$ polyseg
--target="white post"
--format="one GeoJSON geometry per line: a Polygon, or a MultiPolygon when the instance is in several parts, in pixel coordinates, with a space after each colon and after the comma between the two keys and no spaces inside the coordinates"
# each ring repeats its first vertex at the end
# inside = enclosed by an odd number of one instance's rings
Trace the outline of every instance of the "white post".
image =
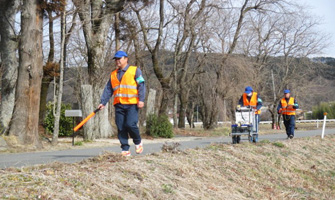
{"type": "Polygon", "coordinates": [[[321,136],[323,140],[324,136],[325,128],[326,124],[327,114],[325,111],[324,116],[324,118],[322,132],[322,136],[321,136]]]}
{"type": "Polygon", "coordinates": [[[317,118],[317,128],[319,128],[319,120],[317,118]]]}

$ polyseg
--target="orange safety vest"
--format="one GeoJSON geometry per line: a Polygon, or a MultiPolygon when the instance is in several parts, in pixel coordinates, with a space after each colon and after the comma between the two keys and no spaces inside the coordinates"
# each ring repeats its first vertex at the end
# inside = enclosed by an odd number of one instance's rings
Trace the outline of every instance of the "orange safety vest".
{"type": "Polygon", "coordinates": [[[290,97],[289,100],[288,104],[285,98],[283,98],[281,99],[282,113],[284,115],[295,115],[296,113],[296,109],[293,108],[294,102],[294,98],[292,97],[290,97]],[[287,108],[287,106],[292,106],[292,108],[287,108]]]}
{"type": "MultiPolygon", "coordinates": [[[[258,100],[257,93],[255,92],[254,91],[250,99],[250,103],[247,97],[247,94],[245,93],[243,93],[243,105],[246,106],[251,106],[255,108],[256,108],[258,100]]],[[[261,112],[260,110],[256,110],[255,113],[256,114],[260,114],[261,112]]]]}
{"type": "Polygon", "coordinates": [[[137,67],[135,66],[130,66],[124,74],[120,82],[117,77],[117,73],[118,69],[114,70],[111,74],[111,83],[113,90],[114,100],[113,105],[120,103],[123,104],[137,104],[139,100],[138,96],[137,83],[135,80],[135,76],[137,67]]]}

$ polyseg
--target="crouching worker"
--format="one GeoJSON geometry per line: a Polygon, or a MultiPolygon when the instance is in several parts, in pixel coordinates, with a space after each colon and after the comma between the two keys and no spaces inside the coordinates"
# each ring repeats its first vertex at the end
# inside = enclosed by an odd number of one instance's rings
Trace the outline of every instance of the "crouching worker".
{"type": "Polygon", "coordinates": [[[284,98],[282,98],[277,108],[278,114],[282,114],[286,131],[287,137],[288,139],[292,139],[294,136],[295,123],[295,119],[296,109],[300,108],[299,107],[297,101],[292,97],[290,97],[290,90],[286,89],[285,91],[284,89],[284,98]]]}
{"type": "Polygon", "coordinates": [[[245,91],[241,97],[238,104],[240,106],[249,106],[255,109],[255,120],[256,138],[256,142],[258,142],[258,127],[260,119],[260,115],[261,111],[260,110],[262,106],[262,100],[256,91],[255,93],[250,85],[245,88],[245,91]]]}
{"type": "Polygon", "coordinates": [[[104,108],[111,96],[114,96],[115,117],[115,121],[117,126],[118,132],[118,138],[121,144],[122,154],[124,156],[129,156],[132,154],[129,150],[130,146],[128,143],[129,135],[133,140],[134,145],[135,143],[135,151],[139,154],[143,152],[143,147],[140,134],[139,129],[137,125],[138,121],[138,109],[143,108],[144,104],[145,96],[145,85],[141,70],[135,66],[129,66],[128,61],[128,56],[126,52],[122,51],[115,52],[114,58],[117,69],[112,72],[110,78],[105,87],[102,95],[99,107],[100,110],[104,108]]]}

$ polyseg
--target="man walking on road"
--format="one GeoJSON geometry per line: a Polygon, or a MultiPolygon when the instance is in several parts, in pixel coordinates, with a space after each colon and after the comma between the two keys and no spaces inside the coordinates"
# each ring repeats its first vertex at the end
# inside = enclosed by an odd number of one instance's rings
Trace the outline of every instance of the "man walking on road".
{"type": "Polygon", "coordinates": [[[112,72],[110,78],[105,87],[102,95],[99,107],[100,110],[104,108],[111,96],[114,96],[114,100],[113,104],[115,108],[115,120],[118,130],[118,138],[121,144],[122,154],[124,156],[130,156],[131,154],[129,150],[130,146],[128,143],[129,135],[133,140],[134,145],[135,143],[135,149],[138,154],[143,153],[143,146],[138,126],[137,127],[138,119],[138,109],[142,108],[144,107],[145,93],[145,82],[140,69],[135,66],[129,66],[128,61],[128,56],[126,52],[122,51],[116,51],[114,58],[117,69],[112,72]]]}
{"type": "Polygon", "coordinates": [[[290,139],[294,138],[295,120],[296,109],[300,108],[296,100],[292,97],[290,97],[290,90],[286,89],[285,91],[284,89],[284,98],[282,98],[277,108],[278,114],[282,114],[284,120],[284,124],[286,129],[287,138],[290,139]]]}

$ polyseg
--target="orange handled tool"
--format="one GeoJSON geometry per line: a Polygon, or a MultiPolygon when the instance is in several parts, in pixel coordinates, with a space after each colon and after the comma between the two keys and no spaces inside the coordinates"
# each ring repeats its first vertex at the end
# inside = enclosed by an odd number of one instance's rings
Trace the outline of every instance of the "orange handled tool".
{"type": "Polygon", "coordinates": [[[82,121],[73,129],[75,132],[79,130],[85,123],[97,113],[100,109],[99,108],[94,111],[89,115],[82,121]]]}

